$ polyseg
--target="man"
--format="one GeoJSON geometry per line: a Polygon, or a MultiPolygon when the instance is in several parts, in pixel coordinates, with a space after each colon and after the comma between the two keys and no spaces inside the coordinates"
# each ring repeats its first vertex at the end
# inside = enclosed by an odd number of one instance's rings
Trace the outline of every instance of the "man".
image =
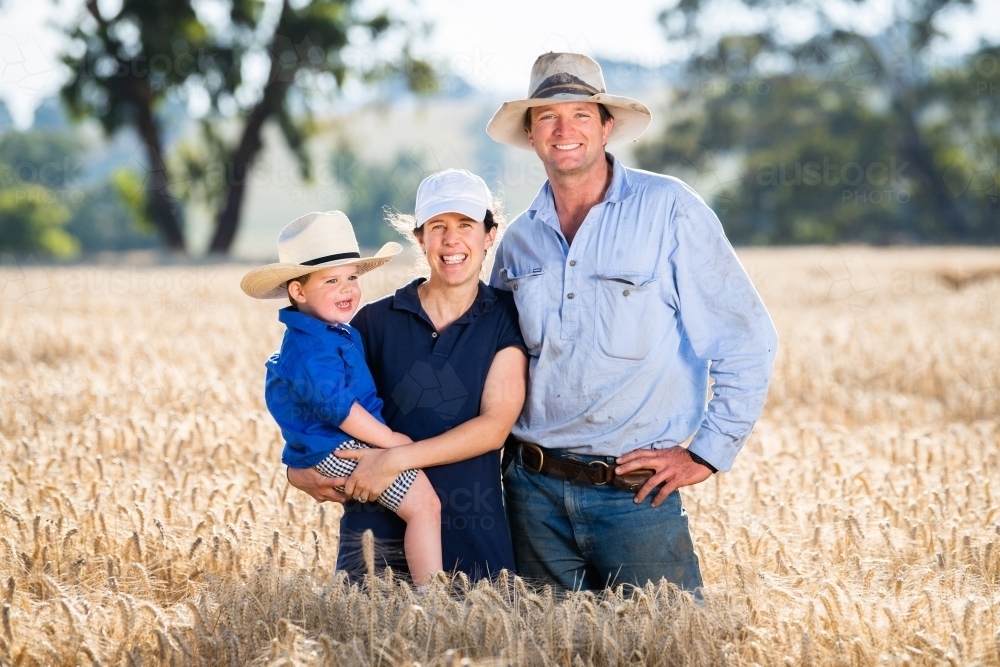
{"type": "Polygon", "coordinates": [[[693,190],[675,178],[626,168],[604,148],[638,138],[650,123],[649,110],[636,100],[607,94],[599,64],[580,54],[550,53],[539,57],[532,70],[528,98],[502,104],[486,130],[498,142],[535,151],[549,177],[530,207],[513,221],[498,248],[491,283],[514,293],[530,363],[528,397],[510,443],[514,461],[504,476],[518,573],[569,589],[589,589],[624,583],[641,585],[664,577],[689,591],[703,586],[678,488],[702,482],[717,471],[728,471],[763,407],[777,344],[777,335],[763,304],[729,244],[717,218],[693,190]],[[706,407],[710,376],[714,384],[706,407]]]}

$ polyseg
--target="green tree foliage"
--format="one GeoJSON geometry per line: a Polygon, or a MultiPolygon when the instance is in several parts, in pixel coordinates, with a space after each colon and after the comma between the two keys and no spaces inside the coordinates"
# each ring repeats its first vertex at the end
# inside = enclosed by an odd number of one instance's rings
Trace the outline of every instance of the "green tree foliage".
{"type": "MultiPolygon", "coordinates": [[[[342,57],[342,50],[361,33],[365,39],[378,39],[399,25],[386,14],[362,18],[355,9],[355,0],[283,0],[278,4],[252,0],[201,3],[194,0],[123,0],[111,15],[95,0],[86,0],[86,18],[72,32],[73,45],[64,59],[73,73],[62,94],[76,115],[98,117],[108,134],[123,126],[134,127],[144,144],[146,171],[140,174],[148,220],[155,225],[168,249],[185,252],[182,197],[199,191],[217,211],[210,252],[227,253],[237,233],[249,172],[262,147],[262,131],[267,122],[274,122],[299,160],[303,176],[309,176],[309,159],[303,145],[308,134],[311,96],[332,94],[352,73],[366,78],[393,69],[378,65],[357,73],[342,57]],[[200,106],[202,136],[198,150],[168,160],[164,126],[167,102],[178,99],[200,106]],[[196,178],[215,165],[225,177],[207,187],[196,178]],[[249,74],[255,70],[265,73],[259,81],[249,74]]],[[[426,85],[426,67],[403,67],[414,86],[426,85]]]]}
{"type": "Polygon", "coordinates": [[[37,185],[28,185],[17,188],[0,189],[0,249],[8,252],[28,253],[60,258],[73,257],[78,251],[77,239],[65,231],[64,227],[70,216],[68,208],[53,197],[52,191],[37,185]]]}
{"type": "Polygon", "coordinates": [[[70,218],[66,226],[66,231],[78,239],[80,250],[85,253],[94,253],[108,251],[148,250],[158,248],[160,244],[156,236],[156,230],[148,225],[141,216],[137,216],[127,202],[123,202],[123,195],[116,176],[111,180],[83,191],[72,206],[70,218]]]}
{"type": "MultiPolygon", "coordinates": [[[[78,138],[64,132],[8,131],[0,135],[0,245],[4,251],[22,255],[33,254],[40,257],[69,258],[81,252],[96,252],[104,250],[128,250],[156,246],[155,230],[139,228],[127,207],[123,207],[120,181],[133,178],[132,172],[119,172],[111,183],[88,182],[82,177],[86,172],[83,146],[78,138]]],[[[132,182],[132,191],[141,199],[143,191],[132,182]]]]}
{"type": "Polygon", "coordinates": [[[62,258],[73,257],[79,250],[78,240],[64,229],[71,216],[70,210],[65,202],[70,195],[67,186],[76,185],[79,162],[75,157],[79,147],[77,143],[69,138],[32,132],[7,132],[0,136],[0,249],[8,252],[62,258]]]}
{"type": "MultiPolygon", "coordinates": [[[[927,241],[940,242],[1000,242],[1000,209],[997,202],[997,148],[1000,144],[1000,47],[985,45],[961,59],[931,63],[939,15],[956,1],[896,2],[893,26],[876,37],[855,31],[829,20],[825,3],[796,4],[811,9],[818,29],[804,38],[789,39],[776,19],[755,34],[726,35],[696,53],[670,111],[672,121],[661,136],[637,150],[642,167],[702,180],[694,184],[708,190],[732,241],[742,243],[798,243],[927,241]]],[[[698,20],[714,6],[711,0],[686,0],[660,16],[669,38],[696,41],[701,37],[698,20]]],[[[778,13],[792,3],[745,0],[745,5],[778,13]]]]}

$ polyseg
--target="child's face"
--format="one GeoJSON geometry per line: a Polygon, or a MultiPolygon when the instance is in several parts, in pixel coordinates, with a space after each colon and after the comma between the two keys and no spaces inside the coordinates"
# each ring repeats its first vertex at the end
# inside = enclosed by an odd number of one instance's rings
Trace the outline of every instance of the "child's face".
{"type": "Polygon", "coordinates": [[[294,280],[288,286],[289,294],[296,302],[300,311],[330,324],[348,323],[359,305],[362,298],[357,265],[348,265],[329,268],[310,274],[304,285],[294,280]]]}

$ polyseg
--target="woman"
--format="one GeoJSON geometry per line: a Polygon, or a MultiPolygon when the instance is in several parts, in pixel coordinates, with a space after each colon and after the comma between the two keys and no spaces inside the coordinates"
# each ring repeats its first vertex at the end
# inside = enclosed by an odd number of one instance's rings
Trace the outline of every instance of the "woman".
{"type": "MultiPolygon", "coordinates": [[[[480,280],[485,256],[496,240],[498,223],[491,194],[482,179],[464,170],[447,170],[426,178],[417,190],[416,217],[396,216],[392,224],[414,238],[431,268],[429,279],[419,278],[387,297],[362,307],[351,322],[360,332],[388,427],[412,437],[413,444],[349,454],[359,465],[349,479],[329,479],[310,469],[288,469],[288,482],[320,501],[345,502],[337,567],[357,575],[363,567],[355,555],[360,534],[372,528],[378,544],[401,545],[404,522],[375,503],[350,501],[376,499],[402,470],[423,469],[441,499],[443,560],[445,569],[464,572],[473,580],[494,575],[502,569],[515,569],[501,491],[499,450],[519,414],[525,399],[527,360],[511,293],[493,290],[480,280]],[[344,484],[344,495],[332,488],[344,484]]],[[[400,548],[380,549],[379,560],[395,569],[406,570],[400,548]]]]}

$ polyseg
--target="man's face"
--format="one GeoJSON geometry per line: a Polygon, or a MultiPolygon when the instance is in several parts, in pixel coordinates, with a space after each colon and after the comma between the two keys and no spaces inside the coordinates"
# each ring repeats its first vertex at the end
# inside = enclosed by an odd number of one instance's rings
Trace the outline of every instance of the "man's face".
{"type": "Polygon", "coordinates": [[[613,126],[613,118],[602,126],[598,104],[586,102],[564,102],[531,109],[531,124],[528,133],[528,140],[550,174],[563,174],[584,173],[590,170],[596,162],[604,160],[604,149],[613,126]]]}

